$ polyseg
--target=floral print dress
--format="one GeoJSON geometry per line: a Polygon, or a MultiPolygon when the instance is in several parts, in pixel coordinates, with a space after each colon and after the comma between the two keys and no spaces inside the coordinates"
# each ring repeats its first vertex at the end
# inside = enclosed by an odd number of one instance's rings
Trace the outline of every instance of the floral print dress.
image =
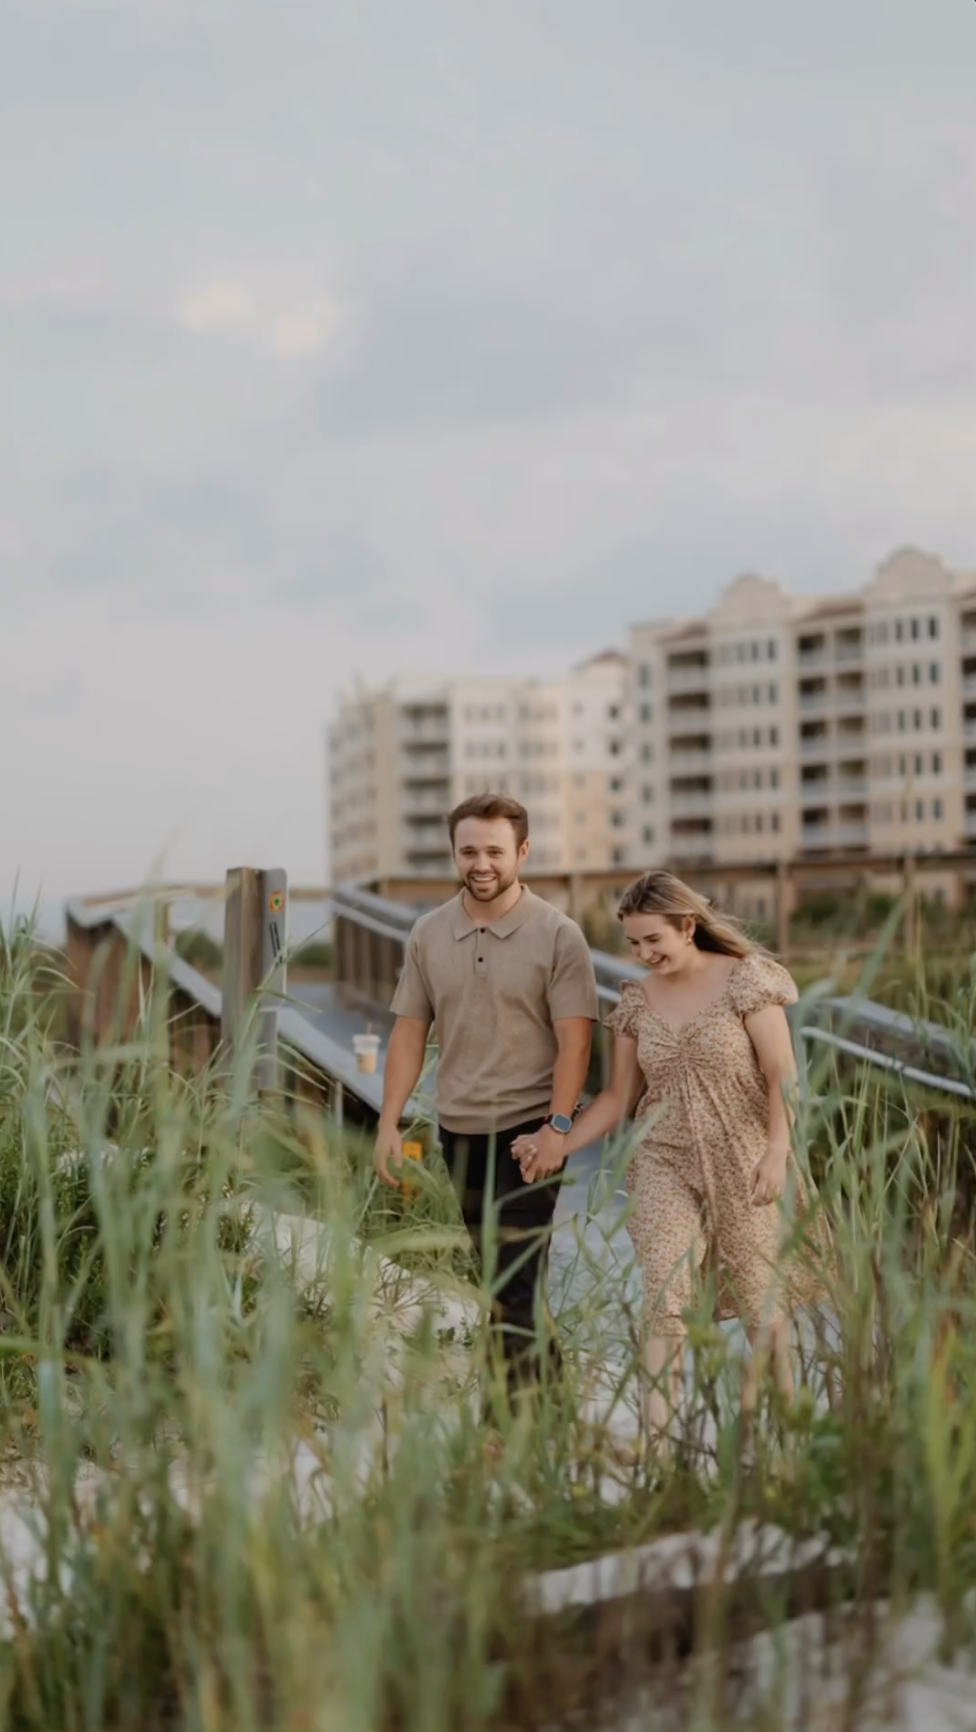
{"type": "Polygon", "coordinates": [[[753,1174],[768,1145],[769,1091],[744,1020],[765,1006],[794,1004],[798,995],[790,974],[768,956],[753,953],[735,961],[718,996],[677,1030],[650,1005],[640,983],[627,982],[606,1024],[614,1033],[634,1040],[645,1088],[637,1110],[637,1140],[626,1178],[633,1209],[629,1228],[643,1275],[647,1316],[652,1334],[685,1334],[684,1313],[693,1306],[703,1273],[717,1276],[716,1316],[769,1324],[786,1313],[791,1302],[810,1303],[820,1296],[820,1272],[781,1252],[792,1214],[807,1206],[792,1153],[783,1203],[756,1206],[751,1197],[753,1174]]]}

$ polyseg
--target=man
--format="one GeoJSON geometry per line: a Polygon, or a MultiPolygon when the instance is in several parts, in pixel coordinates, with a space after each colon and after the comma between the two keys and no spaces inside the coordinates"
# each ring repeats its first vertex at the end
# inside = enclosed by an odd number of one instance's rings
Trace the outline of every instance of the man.
{"type": "Polygon", "coordinates": [[[519,874],[529,852],[527,812],[517,801],[487,792],[459,804],[448,819],[454,862],[463,888],[455,899],[420,919],[410,935],[404,968],[392,1004],[397,1017],[386,1058],[383,1103],[374,1157],[377,1174],[386,1184],[397,1185],[390,1168],[401,1164],[400,1117],[421,1075],[429,1029],[434,1023],[439,1050],[436,1091],[440,1141],[460,1199],[465,1224],[479,1252],[491,1213],[498,1229],[493,1248],[498,1320],[509,1393],[538,1375],[534,1302],[544,1283],[562,1149],[585,1082],[598,1000],[589,948],[576,924],[521,884],[519,874]],[[530,1133],[539,1152],[533,1164],[539,1182],[527,1183],[512,1153],[513,1142],[530,1133]]]}

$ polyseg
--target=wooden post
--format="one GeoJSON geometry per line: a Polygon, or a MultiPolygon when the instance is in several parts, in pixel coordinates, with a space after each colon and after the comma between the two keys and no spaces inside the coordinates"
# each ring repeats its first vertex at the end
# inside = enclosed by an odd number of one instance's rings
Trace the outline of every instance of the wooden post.
{"type": "Polygon", "coordinates": [[[903,868],[904,894],[905,913],[904,918],[904,946],[906,955],[911,959],[915,956],[917,944],[917,893],[914,857],[909,853],[905,854],[903,868]]]}
{"type": "Polygon", "coordinates": [[[783,858],[777,862],[776,893],[777,941],[777,950],[780,957],[784,962],[788,959],[790,946],[791,886],[787,859],[783,858]]]}
{"type": "Polygon", "coordinates": [[[583,883],[579,873],[571,873],[568,878],[567,894],[569,915],[576,923],[581,925],[584,911],[584,896],[583,883]]]}
{"type": "Polygon", "coordinates": [[[261,874],[257,869],[243,867],[228,871],[226,880],[221,1025],[222,1042],[230,1055],[241,1035],[251,1003],[260,986],[262,949],[261,914],[261,874]]]}
{"type": "MultiPolygon", "coordinates": [[[[280,869],[265,871],[244,867],[228,871],[226,883],[221,1029],[221,1041],[230,1056],[240,1040],[255,999],[261,988],[279,997],[285,990],[285,938],[286,876],[280,869]]],[[[260,1057],[258,1071],[258,1088],[269,1090],[276,1086],[277,1069],[276,1054],[277,1006],[272,1002],[263,1010],[259,1030],[260,1057]]]]}

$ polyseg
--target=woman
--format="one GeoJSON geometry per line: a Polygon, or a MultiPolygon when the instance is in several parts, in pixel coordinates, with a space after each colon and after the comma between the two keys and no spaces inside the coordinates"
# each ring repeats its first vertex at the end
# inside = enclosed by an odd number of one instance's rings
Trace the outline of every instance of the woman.
{"type": "MultiPolygon", "coordinates": [[[[770,1352],[783,1396],[793,1396],[788,1347],[790,1301],[815,1297],[817,1282],[780,1254],[786,1225],[777,1204],[787,1190],[804,1206],[791,1151],[791,1099],[796,1084],[793,1048],[784,1008],[798,997],[787,971],[750,943],[736,923],[718,916],[709,903],[667,871],[651,871],[625,891],[618,912],[633,953],[649,970],[644,981],[624,983],[620,1003],[606,1020],[615,1037],[611,1083],[578,1118],[564,1142],[566,1156],[619,1126],[637,1105],[638,1136],[626,1179],[633,1206],[630,1230],[643,1274],[650,1388],[646,1420],[650,1437],[661,1439],[669,1410],[660,1386],[668,1372],[673,1404],[696,1277],[707,1263],[720,1276],[716,1315],[741,1317],[754,1350],[742,1402],[753,1405],[761,1363],[770,1352]]],[[[535,1143],[526,1137],[513,1147],[527,1182],[543,1176],[535,1143]]]]}

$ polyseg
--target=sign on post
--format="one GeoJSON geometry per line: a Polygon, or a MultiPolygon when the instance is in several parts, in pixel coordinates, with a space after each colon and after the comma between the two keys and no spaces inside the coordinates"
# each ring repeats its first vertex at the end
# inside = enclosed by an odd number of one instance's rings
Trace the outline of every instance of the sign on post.
{"type": "Polygon", "coordinates": [[[278,867],[260,873],[260,887],[262,916],[261,939],[261,987],[264,1000],[260,1016],[260,1047],[257,1081],[260,1090],[274,1091],[280,1083],[277,1050],[278,1009],[286,991],[287,972],[286,957],[287,931],[287,872],[278,867]]]}

